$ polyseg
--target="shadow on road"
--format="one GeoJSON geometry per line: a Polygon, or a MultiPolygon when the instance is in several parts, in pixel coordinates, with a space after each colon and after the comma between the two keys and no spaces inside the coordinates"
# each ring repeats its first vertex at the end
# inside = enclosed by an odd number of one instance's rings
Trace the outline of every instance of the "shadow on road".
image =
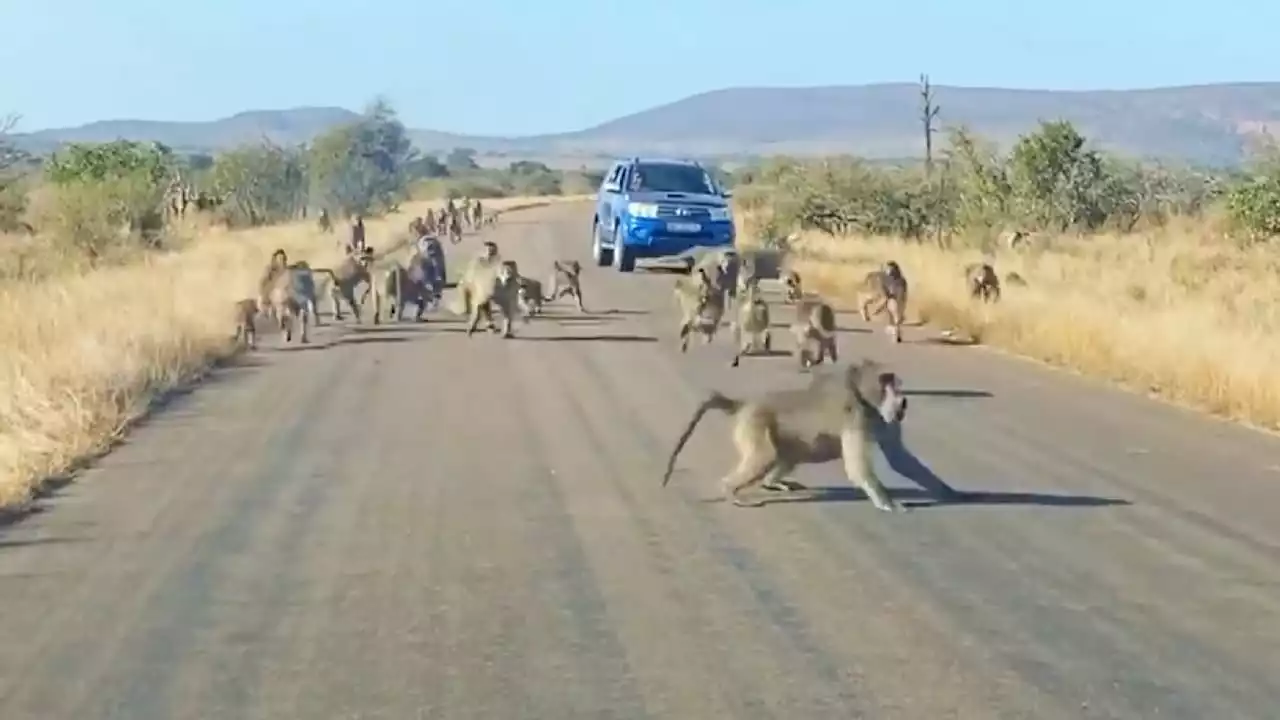
{"type": "Polygon", "coordinates": [[[520,337],[521,340],[536,342],[647,342],[659,342],[657,338],[652,336],[632,335],[583,335],[577,336],[520,337]]]}
{"type": "Polygon", "coordinates": [[[909,397],[933,397],[962,399],[971,398],[991,398],[995,396],[987,391],[978,390],[948,389],[907,389],[902,391],[902,394],[909,397]]]}

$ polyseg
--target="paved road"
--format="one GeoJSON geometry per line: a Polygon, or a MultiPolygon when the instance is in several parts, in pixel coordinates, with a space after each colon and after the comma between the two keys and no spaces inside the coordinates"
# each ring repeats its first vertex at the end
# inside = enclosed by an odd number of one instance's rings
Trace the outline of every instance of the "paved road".
{"type": "MultiPolygon", "coordinates": [[[[916,390],[907,437],[918,456],[946,483],[981,494],[967,504],[924,506],[902,516],[881,515],[842,484],[836,465],[801,472],[798,479],[833,488],[818,499],[749,509],[706,503],[730,457],[723,418],[710,418],[687,449],[673,485],[660,489],[661,457],[705,390],[802,383],[788,357],[753,358],[731,373],[725,342],[679,355],[671,338],[670,275],[620,275],[589,269],[588,316],[562,309],[521,329],[519,341],[463,337],[454,319],[384,328],[330,326],[309,350],[267,349],[183,398],[29,519],[0,532],[0,716],[7,720],[213,718],[975,718],[1270,718],[1280,712],[1280,442],[980,350],[927,344],[915,328],[900,347],[850,319],[842,348],[894,363],[916,390]]],[[[582,206],[521,212],[490,234],[524,269],[541,268],[555,255],[587,259],[582,206]]],[[[909,500],[924,496],[906,480],[889,476],[909,500]]]]}

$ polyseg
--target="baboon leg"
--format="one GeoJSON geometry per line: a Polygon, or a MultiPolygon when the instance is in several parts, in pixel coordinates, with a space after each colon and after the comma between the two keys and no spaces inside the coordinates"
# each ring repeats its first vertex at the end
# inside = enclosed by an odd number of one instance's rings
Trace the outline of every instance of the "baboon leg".
{"type": "Polygon", "coordinates": [[[878,510],[889,512],[899,512],[905,509],[892,498],[875,473],[869,450],[871,443],[869,436],[870,429],[862,426],[848,426],[841,431],[841,446],[842,458],[846,475],[850,481],[865,492],[869,499],[878,510]]]}
{"type": "Polygon", "coordinates": [[[757,507],[765,504],[761,499],[751,502],[741,500],[740,492],[751,486],[759,483],[773,470],[777,463],[777,458],[774,452],[761,449],[743,457],[736,468],[722,479],[722,491],[724,499],[732,501],[734,505],[742,507],[757,507]]]}
{"type": "Polygon", "coordinates": [[[762,489],[784,492],[807,491],[808,487],[787,477],[794,469],[795,465],[779,462],[767,475],[761,485],[762,489]]]}
{"type": "Polygon", "coordinates": [[[576,307],[581,314],[586,312],[584,305],[582,296],[580,292],[576,290],[573,290],[572,293],[576,301],[576,307]]]}
{"type": "Polygon", "coordinates": [[[505,339],[509,339],[513,337],[513,325],[512,312],[504,310],[501,337],[505,339]]]}
{"type": "Polygon", "coordinates": [[[424,320],[423,315],[427,306],[427,300],[424,293],[416,298],[416,310],[414,318],[416,322],[421,322],[424,320]]]}
{"type": "Polygon", "coordinates": [[[740,364],[740,357],[745,354],[747,349],[743,342],[743,334],[741,328],[735,324],[732,331],[733,337],[733,342],[735,349],[735,353],[731,362],[731,367],[738,367],[740,364]]]}
{"type": "Polygon", "coordinates": [[[472,303],[471,308],[469,324],[465,335],[469,337],[475,332],[478,327],[482,314],[484,311],[483,303],[472,303]]]}
{"type": "Polygon", "coordinates": [[[341,302],[341,293],[339,288],[335,287],[330,290],[330,298],[332,303],[335,321],[341,321],[343,317],[341,302]]]}
{"type": "Polygon", "coordinates": [[[825,339],[826,353],[829,357],[832,363],[838,363],[837,342],[835,334],[833,333],[825,339]]]}
{"type": "Polygon", "coordinates": [[[681,353],[687,352],[689,336],[692,331],[692,326],[690,322],[686,322],[681,325],[679,334],[680,344],[681,353]]]}
{"type": "Polygon", "coordinates": [[[859,310],[864,322],[870,322],[872,315],[869,311],[870,306],[876,301],[876,296],[863,295],[858,298],[859,310]]]}
{"type": "Polygon", "coordinates": [[[304,309],[304,311],[297,314],[297,321],[300,326],[300,337],[299,339],[301,344],[309,344],[308,325],[308,316],[304,309]]]}

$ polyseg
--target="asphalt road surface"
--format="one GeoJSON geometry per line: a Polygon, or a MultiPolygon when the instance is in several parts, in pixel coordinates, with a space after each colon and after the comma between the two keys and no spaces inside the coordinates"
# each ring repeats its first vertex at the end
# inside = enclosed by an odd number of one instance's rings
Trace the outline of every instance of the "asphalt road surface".
{"type": "MultiPolygon", "coordinates": [[[[42,512],[0,531],[0,719],[651,718],[1035,718],[1275,718],[1280,716],[1280,441],[987,351],[932,344],[924,328],[907,328],[902,346],[844,314],[841,359],[867,355],[894,364],[915,393],[906,432],[925,486],[940,481],[973,494],[966,503],[931,504],[922,488],[880,466],[887,481],[917,508],[900,516],[878,513],[844,481],[836,464],[803,470],[796,479],[828,489],[809,499],[751,509],[709,502],[732,458],[723,417],[709,417],[686,449],[670,487],[659,487],[665,455],[704,392],[803,384],[790,357],[750,357],[732,371],[727,336],[681,356],[673,340],[672,275],[620,274],[587,266],[587,315],[558,302],[507,342],[486,333],[466,340],[460,321],[443,312],[426,322],[357,327],[350,320],[318,329],[311,348],[283,349],[268,335],[260,351],[172,404],[111,455],[42,505],[42,512]]],[[[582,205],[514,213],[487,234],[528,273],[542,276],[554,256],[589,260],[587,209],[582,205]]],[[[458,268],[478,239],[449,250],[458,268]]]]}

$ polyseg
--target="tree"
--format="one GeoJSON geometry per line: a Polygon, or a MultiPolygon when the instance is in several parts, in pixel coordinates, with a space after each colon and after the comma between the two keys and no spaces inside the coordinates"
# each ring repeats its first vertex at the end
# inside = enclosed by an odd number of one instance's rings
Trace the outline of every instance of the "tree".
{"type": "Polygon", "coordinates": [[[403,126],[386,100],[378,99],[373,102],[359,121],[335,128],[317,138],[308,153],[313,199],[323,206],[347,215],[390,211],[408,197],[409,167],[418,158],[403,126]]]}
{"type": "Polygon", "coordinates": [[[297,216],[305,206],[307,199],[307,182],[304,164],[306,156],[304,148],[283,148],[265,140],[258,146],[249,146],[223,153],[216,158],[210,176],[215,195],[223,199],[221,207],[223,218],[229,225],[252,226],[289,220],[297,216]]]}
{"type": "Polygon", "coordinates": [[[475,160],[476,151],[471,148],[453,148],[448,154],[445,161],[446,165],[452,174],[463,173],[478,169],[479,167],[475,160]]]}

